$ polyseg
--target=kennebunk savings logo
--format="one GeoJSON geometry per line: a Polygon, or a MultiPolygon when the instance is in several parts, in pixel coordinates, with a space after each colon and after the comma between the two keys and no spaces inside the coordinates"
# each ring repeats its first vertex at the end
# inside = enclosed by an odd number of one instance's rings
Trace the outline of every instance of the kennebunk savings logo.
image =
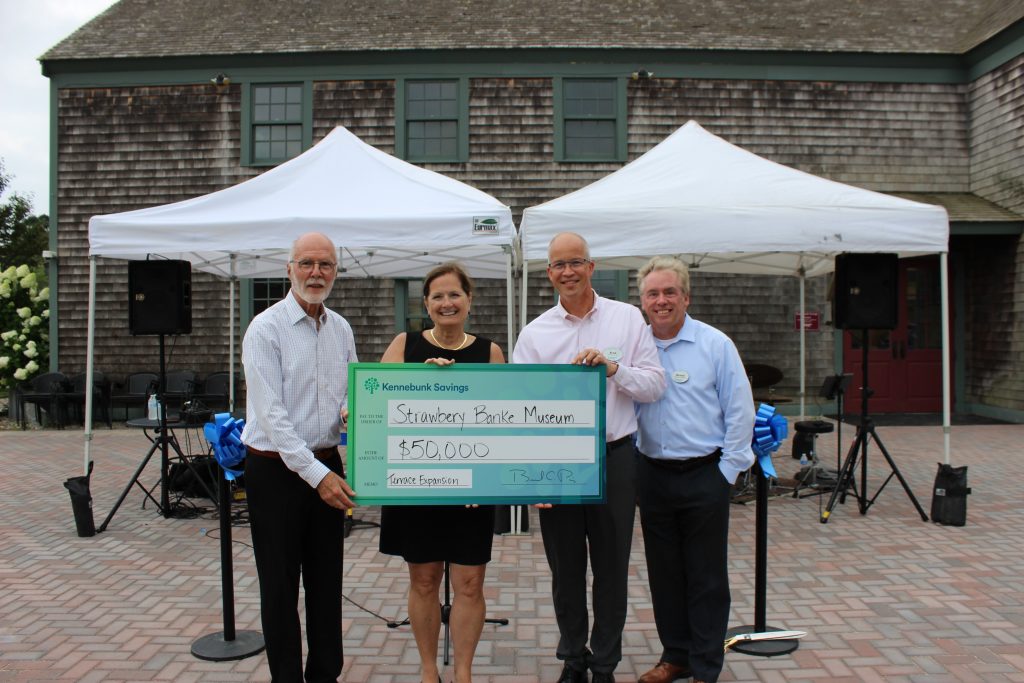
{"type": "Polygon", "coordinates": [[[371,377],[364,381],[364,387],[371,395],[380,387],[379,381],[375,378],[371,377]]]}
{"type": "Polygon", "coordinates": [[[473,217],[473,235],[496,235],[499,231],[498,219],[493,217],[473,217]]]}
{"type": "Polygon", "coordinates": [[[444,383],[439,382],[407,383],[384,382],[383,384],[378,384],[377,379],[371,378],[364,383],[364,387],[372,394],[375,389],[379,388],[384,392],[401,392],[406,393],[427,392],[431,393],[442,392],[462,394],[468,392],[469,386],[464,384],[444,383]],[[370,385],[371,381],[373,384],[372,389],[370,385]]]}

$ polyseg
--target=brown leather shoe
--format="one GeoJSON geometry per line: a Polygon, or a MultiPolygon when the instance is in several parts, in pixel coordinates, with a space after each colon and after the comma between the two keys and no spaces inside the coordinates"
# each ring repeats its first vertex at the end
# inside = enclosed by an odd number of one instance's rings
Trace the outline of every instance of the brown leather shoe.
{"type": "Polygon", "coordinates": [[[691,672],[688,666],[682,666],[660,661],[655,667],[644,674],[639,679],[639,683],[670,683],[678,679],[691,677],[691,672]]]}

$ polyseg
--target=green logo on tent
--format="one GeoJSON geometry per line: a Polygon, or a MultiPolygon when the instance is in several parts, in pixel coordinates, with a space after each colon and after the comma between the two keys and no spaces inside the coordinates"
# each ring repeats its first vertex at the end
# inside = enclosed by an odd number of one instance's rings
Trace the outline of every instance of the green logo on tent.
{"type": "Polygon", "coordinates": [[[497,218],[493,217],[473,217],[473,235],[497,235],[499,232],[499,222],[497,218]]]}

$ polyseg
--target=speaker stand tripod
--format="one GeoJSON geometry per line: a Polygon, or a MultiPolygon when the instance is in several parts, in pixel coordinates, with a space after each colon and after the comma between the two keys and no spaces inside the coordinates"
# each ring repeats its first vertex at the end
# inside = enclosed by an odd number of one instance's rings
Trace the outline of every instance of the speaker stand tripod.
{"type": "Polygon", "coordinates": [[[134,485],[138,485],[149,499],[155,504],[158,510],[166,519],[172,516],[169,496],[169,449],[173,449],[184,462],[186,460],[175,439],[168,435],[167,420],[164,398],[166,385],[165,348],[164,334],[159,334],[159,383],[157,387],[158,415],[158,425],[156,425],[156,436],[149,450],[103,522],[97,529],[97,533],[103,532],[134,485]],[[159,449],[161,453],[160,497],[159,503],[152,495],[151,489],[147,489],[138,479],[154,454],[159,449]]]}
{"type": "Polygon", "coordinates": [[[861,515],[865,515],[885,487],[895,475],[923,520],[928,522],[928,517],[899,470],[895,462],[883,444],[868,413],[868,399],[872,392],[868,385],[868,329],[862,329],[861,345],[862,349],[861,417],[856,432],[856,436],[838,473],[836,486],[825,509],[821,514],[820,523],[827,523],[837,500],[844,503],[847,488],[852,489],[861,515]],[[873,441],[885,458],[891,470],[889,475],[869,500],[867,489],[867,448],[869,439],[873,441]],[[855,479],[855,472],[859,456],[861,471],[861,482],[858,488],[855,479]]]}

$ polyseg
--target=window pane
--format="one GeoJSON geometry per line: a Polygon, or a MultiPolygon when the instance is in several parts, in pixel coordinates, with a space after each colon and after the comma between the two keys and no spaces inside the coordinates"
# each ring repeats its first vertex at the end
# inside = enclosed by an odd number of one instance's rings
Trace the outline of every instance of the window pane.
{"type": "Polygon", "coordinates": [[[619,300],[618,282],[619,280],[617,271],[601,270],[595,270],[591,279],[591,284],[595,291],[601,296],[610,299],[619,300]]]}
{"type": "Polygon", "coordinates": [[[458,86],[456,81],[416,81],[407,83],[407,100],[406,115],[408,119],[425,118],[458,118],[458,86]]]}
{"type": "Polygon", "coordinates": [[[254,159],[261,160],[265,160],[270,159],[270,147],[268,142],[259,142],[254,144],[254,159]]]}
{"type": "Polygon", "coordinates": [[[289,280],[286,278],[266,278],[253,280],[253,314],[255,315],[260,313],[270,306],[282,299],[289,289],[289,280]]]}
{"type": "Polygon", "coordinates": [[[271,130],[271,126],[262,126],[254,126],[254,140],[258,142],[265,142],[270,140],[271,130]]]}
{"type": "Polygon", "coordinates": [[[565,155],[570,158],[592,158],[597,157],[608,158],[615,156],[615,121],[603,120],[592,121],[588,120],[579,121],[565,120],[565,155]]]}
{"type": "Polygon", "coordinates": [[[457,156],[458,147],[457,132],[458,127],[456,121],[422,121],[408,123],[408,143],[407,147],[411,158],[431,158],[444,157],[449,158],[457,156]]]}
{"type": "Polygon", "coordinates": [[[907,270],[906,298],[908,319],[907,326],[907,347],[914,350],[941,348],[941,300],[939,279],[935,270],[910,266],[907,270]]]}
{"type": "Polygon", "coordinates": [[[295,85],[290,86],[255,86],[253,93],[253,122],[284,121],[297,121],[301,119],[302,113],[302,87],[295,85]]]}
{"type": "Polygon", "coordinates": [[[564,106],[564,113],[566,117],[615,117],[615,97],[616,85],[614,80],[606,79],[588,79],[586,80],[567,80],[563,82],[564,106]]]}
{"type": "MultiPolygon", "coordinates": [[[[419,279],[406,280],[406,295],[405,330],[410,333],[416,333],[420,332],[425,328],[426,314],[423,304],[422,293],[423,281],[419,279]]],[[[401,286],[397,282],[395,286],[401,286]]]]}

